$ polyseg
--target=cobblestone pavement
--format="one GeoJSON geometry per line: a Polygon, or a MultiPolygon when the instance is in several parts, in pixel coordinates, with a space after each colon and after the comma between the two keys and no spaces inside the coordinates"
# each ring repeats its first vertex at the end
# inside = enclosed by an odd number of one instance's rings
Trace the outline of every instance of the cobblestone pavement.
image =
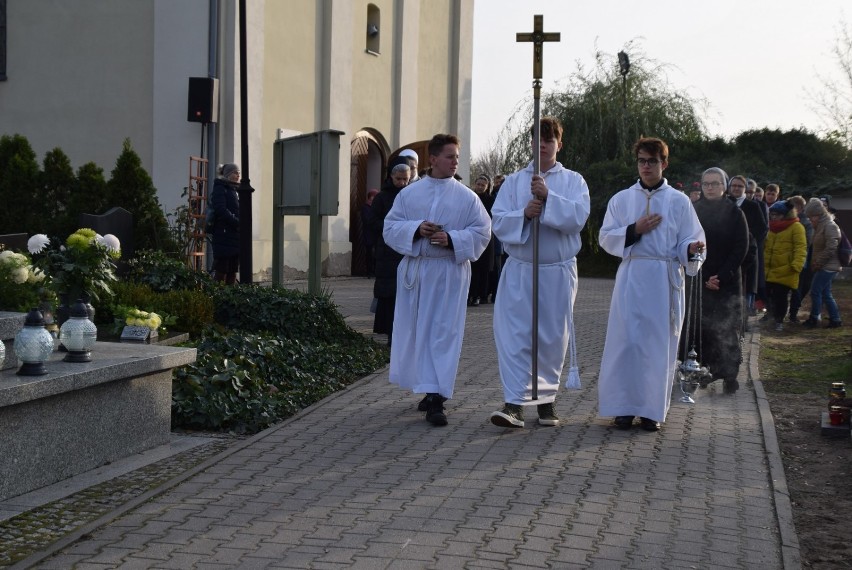
{"type": "MultiPolygon", "coordinates": [[[[800,568],[798,550],[774,429],[756,372],[756,338],[748,338],[746,361],[741,370],[741,389],[735,396],[723,396],[718,382],[699,392],[693,406],[675,401],[661,432],[621,431],[609,427],[609,418],[597,418],[597,378],[613,281],[581,278],[575,318],[583,389],[561,393],[556,406],[563,424],[556,428],[539,427],[531,420],[522,430],[500,429],[489,423],[489,414],[503,403],[491,328],[492,304],[469,309],[455,398],[448,403],[449,427],[432,428],[415,409],[418,398],[389,384],[385,369],[326,399],[285,422],[232,446],[197,472],[117,517],[103,517],[101,523],[22,563],[20,567],[77,568],[437,568],[800,568]]],[[[358,330],[369,331],[372,280],[349,278],[327,282],[348,321],[358,330]]]]}

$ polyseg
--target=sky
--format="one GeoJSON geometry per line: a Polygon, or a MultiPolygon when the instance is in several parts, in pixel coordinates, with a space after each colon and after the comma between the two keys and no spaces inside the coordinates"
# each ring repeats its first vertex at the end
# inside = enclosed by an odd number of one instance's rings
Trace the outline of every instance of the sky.
{"type": "Polygon", "coordinates": [[[675,3],[637,3],[626,0],[475,0],[474,17],[471,150],[474,157],[496,142],[497,136],[522,100],[532,98],[532,43],[516,43],[516,32],[532,32],[534,15],[542,14],[544,31],[561,33],[560,43],[544,43],[542,91],[546,92],[566,82],[579,63],[592,68],[595,48],[614,57],[632,39],[649,58],[668,65],[669,84],[695,98],[707,99],[708,107],[703,116],[710,134],[730,138],[745,130],[764,127],[786,129],[801,127],[818,132],[824,124],[814,110],[813,95],[823,84],[819,76],[840,80],[840,71],[831,52],[843,22],[852,27],[852,3],[847,0],[720,0],[710,3],[691,0],[675,3]]]}

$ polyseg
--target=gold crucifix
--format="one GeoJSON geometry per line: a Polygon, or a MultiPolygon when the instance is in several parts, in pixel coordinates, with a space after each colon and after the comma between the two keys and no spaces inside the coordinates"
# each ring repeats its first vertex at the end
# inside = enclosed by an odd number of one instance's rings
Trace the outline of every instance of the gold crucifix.
{"type": "Polygon", "coordinates": [[[534,30],[530,33],[516,33],[516,42],[533,42],[534,46],[533,59],[533,73],[534,79],[539,80],[542,78],[543,42],[556,42],[560,41],[561,33],[547,33],[543,32],[543,15],[534,15],[534,30]]]}

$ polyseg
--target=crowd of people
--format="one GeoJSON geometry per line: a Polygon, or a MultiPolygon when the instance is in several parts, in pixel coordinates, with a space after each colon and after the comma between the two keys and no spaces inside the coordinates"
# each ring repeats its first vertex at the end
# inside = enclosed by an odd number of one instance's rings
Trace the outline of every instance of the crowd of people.
{"type": "MultiPolygon", "coordinates": [[[[493,332],[505,405],[490,415],[491,423],[504,428],[524,427],[524,410],[535,405],[540,426],[559,425],[555,405],[568,348],[574,341],[573,307],[578,285],[576,257],[590,209],[589,190],[583,177],[555,160],[562,146],[563,128],[557,119],[545,116],[540,122],[539,172],[533,164],[505,177],[479,174],[468,189],[456,174],[461,142],[455,135],[437,134],[428,145],[428,168],[418,173],[418,154],[406,149],[390,162],[381,191],[371,191],[362,216],[369,239],[368,274],[374,276],[375,332],[387,335],[391,353],[390,381],[423,396],[416,406],[432,425],[447,425],[445,402],[452,399],[467,309],[494,302],[493,332]],[[533,250],[538,249],[539,299],[549,309],[538,312],[535,342],[532,327],[533,250]],[[538,353],[537,367],[532,366],[533,349],[538,353]]],[[[598,384],[599,414],[626,431],[636,425],[647,431],[659,430],[667,415],[678,366],[694,351],[699,362],[711,371],[700,385],[721,381],[724,394],[737,392],[743,340],[751,316],[780,333],[788,323],[810,328],[822,326],[824,307],[828,329],[843,326],[830,286],[841,269],[838,250],[841,234],[827,198],[784,197],[777,183],[762,188],[752,179],[710,166],[691,187],[670,186],[663,174],[669,163],[669,147],[659,138],[641,138],[634,147],[638,178],[634,185],[612,195],[597,240],[606,252],[621,259],[616,275],[598,384]],[[802,321],[798,312],[810,297],[810,314],[802,321]]]]}

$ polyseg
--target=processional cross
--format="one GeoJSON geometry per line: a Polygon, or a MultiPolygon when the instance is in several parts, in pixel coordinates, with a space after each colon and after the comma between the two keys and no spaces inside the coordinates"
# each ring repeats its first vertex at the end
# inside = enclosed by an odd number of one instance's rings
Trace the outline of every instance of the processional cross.
{"type": "MultiPolygon", "coordinates": [[[[533,54],[534,121],[533,126],[533,163],[535,176],[540,176],[540,94],[542,73],[543,51],[543,42],[560,42],[560,33],[543,33],[543,15],[534,15],[534,31],[530,33],[517,33],[516,42],[532,42],[534,47],[533,54]]],[[[539,269],[539,238],[540,218],[536,216],[533,220],[533,264],[532,287],[532,342],[531,346],[532,358],[531,368],[532,382],[532,400],[538,400],[538,309],[539,269]]]]}

